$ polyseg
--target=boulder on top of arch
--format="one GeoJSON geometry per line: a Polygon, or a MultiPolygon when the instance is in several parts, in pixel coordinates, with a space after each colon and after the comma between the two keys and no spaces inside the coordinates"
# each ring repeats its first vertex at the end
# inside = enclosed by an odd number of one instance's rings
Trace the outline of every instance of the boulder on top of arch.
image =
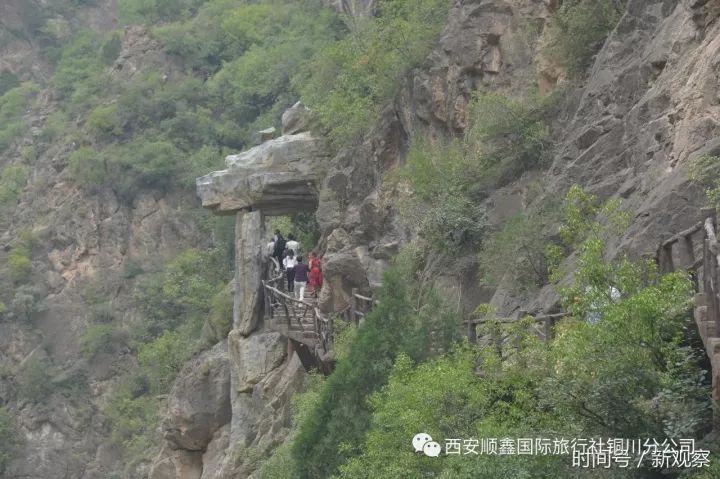
{"type": "MultiPolygon", "coordinates": [[[[267,140],[261,144],[239,154],[226,157],[226,169],[213,172],[196,180],[197,191],[203,206],[218,214],[230,214],[242,210],[260,210],[265,215],[281,215],[315,210],[318,202],[318,186],[322,172],[330,157],[327,140],[295,125],[291,129],[283,127],[285,134],[277,138],[267,140]]],[[[299,103],[285,113],[298,109],[305,108],[299,103]]],[[[296,116],[285,114],[283,118],[283,123],[296,116]]]]}

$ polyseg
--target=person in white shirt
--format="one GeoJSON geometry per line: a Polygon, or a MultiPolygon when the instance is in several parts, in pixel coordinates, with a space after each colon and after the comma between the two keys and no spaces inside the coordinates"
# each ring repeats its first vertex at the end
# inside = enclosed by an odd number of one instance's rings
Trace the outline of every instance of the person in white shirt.
{"type": "Polygon", "coordinates": [[[287,292],[294,292],[295,267],[297,262],[295,258],[294,250],[288,250],[287,255],[283,260],[283,265],[285,269],[286,273],[287,281],[287,292]]]}
{"type": "Polygon", "coordinates": [[[295,238],[293,234],[289,234],[288,237],[288,241],[287,239],[286,246],[287,250],[292,250],[296,256],[300,254],[300,244],[295,238]]]}

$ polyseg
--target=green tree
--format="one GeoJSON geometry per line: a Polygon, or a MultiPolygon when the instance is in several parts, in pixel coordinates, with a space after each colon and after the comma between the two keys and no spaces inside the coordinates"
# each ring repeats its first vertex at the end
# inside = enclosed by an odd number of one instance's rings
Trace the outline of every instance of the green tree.
{"type": "Polygon", "coordinates": [[[358,330],[346,356],[339,359],[334,373],[325,382],[317,401],[299,426],[298,435],[293,445],[292,456],[299,466],[298,477],[327,477],[335,473],[341,464],[362,452],[362,439],[370,423],[370,410],[367,398],[386,383],[395,357],[402,352],[418,360],[428,357],[432,345],[430,331],[440,331],[439,340],[434,346],[448,348],[459,332],[459,320],[451,308],[446,308],[437,297],[427,290],[422,293],[426,297],[434,297],[429,306],[416,311],[412,305],[418,301],[419,290],[413,289],[411,262],[405,257],[385,275],[379,304],[367,318],[365,324],[358,330]],[[446,335],[442,333],[452,328],[456,335],[446,335]]]}
{"type": "MultiPolygon", "coordinates": [[[[481,456],[469,461],[467,456],[443,456],[443,461],[416,456],[410,448],[410,441],[417,432],[426,432],[443,445],[448,438],[557,437],[687,437],[700,438],[707,432],[710,410],[709,383],[698,359],[703,352],[693,348],[691,309],[692,287],[685,274],[658,275],[652,267],[623,258],[608,260],[605,240],[591,232],[607,231],[603,216],[591,215],[583,219],[588,235],[576,243],[578,268],[572,286],[560,291],[570,316],[560,321],[555,339],[546,345],[534,333],[532,317],[510,325],[489,321],[483,334],[500,333],[507,337],[502,353],[482,340],[476,347],[462,346],[443,357],[420,363],[398,353],[386,386],[371,395],[369,424],[359,446],[352,441],[352,448],[362,451],[343,460],[337,478],[412,478],[417,477],[466,478],[529,477],[577,478],[579,472],[559,456],[481,456]],[[611,287],[618,289],[619,296],[609,292],[611,287]],[[599,315],[588,322],[589,312],[599,315]]],[[[647,477],[662,471],[651,471],[647,464],[639,470],[610,469],[597,477],[647,477]]],[[[576,213],[579,199],[592,200],[578,189],[568,196],[568,210],[576,213]]],[[[612,211],[596,201],[579,202],[590,211],[612,211]]],[[[296,461],[308,460],[296,455],[296,461]]]]}
{"type": "Polygon", "coordinates": [[[720,156],[706,155],[702,155],[693,161],[690,167],[689,178],[704,189],[709,202],[716,207],[720,204],[720,181],[717,180],[720,173],[720,156]]]}
{"type": "Polygon", "coordinates": [[[23,118],[27,109],[37,93],[39,88],[35,83],[27,82],[5,92],[0,98],[0,153],[9,148],[22,133],[25,127],[25,122],[23,118]]]}
{"type": "Polygon", "coordinates": [[[15,74],[8,70],[2,70],[0,73],[0,97],[4,95],[8,91],[21,85],[19,78],[15,74]]]}
{"type": "Polygon", "coordinates": [[[449,3],[445,0],[387,0],[378,3],[378,13],[376,17],[355,19],[349,32],[345,37],[323,48],[311,61],[301,65],[301,71],[293,79],[293,85],[302,95],[304,102],[317,112],[322,123],[329,131],[330,138],[339,146],[355,142],[367,131],[383,106],[391,97],[404,74],[422,62],[434,44],[449,10],[449,3]]]}
{"type": "Polygon", "coordinates": [[[624,5],[626,1],[602,0],[564,0],[553,16],[550,26],[550,35],[549,50],[550,56],[566,68],[569,74],[574,77],[580,76],[589,66],[595,54],[599,51],[608,35],[618,22],[622,14],[617,5],[624,5]]]}
{"type": "Polygon", "coordinates": [[[5,472],[6,465],[13,456],[13,450],[18,443],[18,436],[15,422],[13,414],[5,407],[0,407],[0,444],[3,444],[0,448],[0,473],[5,472]]]}
{"type": "Polygon", "coordinates": [[[62,49],[56,70],[52,80],[59,98],[63,101],[66,108],[72,111],[83,110],[97,102],[97,96],[107,85],[107,81],[104,77],[104,65],[101,54],[101,47],[102,43],[100,35],[92,31],[81,31],[62,49]]]}

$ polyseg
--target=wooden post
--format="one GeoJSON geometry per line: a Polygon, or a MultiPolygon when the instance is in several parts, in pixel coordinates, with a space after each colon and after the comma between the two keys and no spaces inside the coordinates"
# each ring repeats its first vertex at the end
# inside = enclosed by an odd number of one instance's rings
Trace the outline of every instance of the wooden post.
{"type": "Polygon", "coordinates": [[[709,207],[707,208],[702,208],[701,211],[702,216],[703,220],[710,218],[712,222],[713,227],[716,228],[717,224],[717,213],[715,208],[713,207],[709,207]]]}
{"type": "Polygon", "coordinates": [[[686,235],[683,239],[679,240],[679,252],[683,269],[687,270],[694,264],[695,260],[694,252],[693,248],[692,235],[686,235]]]}
{"type": "Polygon", "coordinates": [[[472,344],[476,344],[477,342],[477,334],[476,325],[472,319],[468,321],[468,338],[470,343],[472,344]]]}
{"type": "Polygon", "coordinates": [[[549,316],[545,318],[544,323],[544,327],[545,343],[550,342],[553,336],[554,326],[555,319],[549,316]]]}
{"type": "Polygon", "coordinates": [[[356,313],[357,311],[357,299],[355,295],[359,292],[357,288],[352,288],[351,291],[350,306],[351,316],[353,323],[357,326],[359,323],[359,319],[356,313]]]}
{"type": "Polygon", "coordinates": [[[674,242],[667,245],[661,246],[660,250],[659,259],[659,265],[660,273],[664,274],[674,272],[674,267],[672,255],[672,249],[674,242]]]}
{"type": "Polygon", "coordinates": [[[703,260],[703,288],[706,300],[707,310],[707,320],[713,324],[711,331],[717,332],[717,299],[713,283],[716,277],[715,266],[715,261],[713,261],[712,254],[710,250],[710,240],[706,238],[704,241],[703,260]]]}
{"type": "Polygon", "coordinates": [[[710,252],[710,260],[711,268],[713,273],[711,277],[711,283],[713,302],[713,310],[714,328],[710,331],[710,335],[715,338],[720,337],[720,297],[718,296],[720,281],[720,269],[717,262],[717,258],[716,253],[710,252]]]}

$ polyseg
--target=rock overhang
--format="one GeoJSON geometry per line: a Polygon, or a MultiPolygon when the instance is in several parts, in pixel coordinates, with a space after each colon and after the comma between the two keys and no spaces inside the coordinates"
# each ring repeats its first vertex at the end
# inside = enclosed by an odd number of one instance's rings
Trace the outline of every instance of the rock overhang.
{"type": "Polygon", "coordinates": [[[197,192],[202,202],[202,206],[220,215],[232,214],[241,210],[261,210],[265,215],[274,216],[314,210],[318,202],[318,186],[324,166],[331,156],[327,142],[323,137],[314,136],[309,130],[297,133],[287,134],[267,141],[244,152],[226,157],[226,169],[213,172],[196,180],[197,192]]]}

